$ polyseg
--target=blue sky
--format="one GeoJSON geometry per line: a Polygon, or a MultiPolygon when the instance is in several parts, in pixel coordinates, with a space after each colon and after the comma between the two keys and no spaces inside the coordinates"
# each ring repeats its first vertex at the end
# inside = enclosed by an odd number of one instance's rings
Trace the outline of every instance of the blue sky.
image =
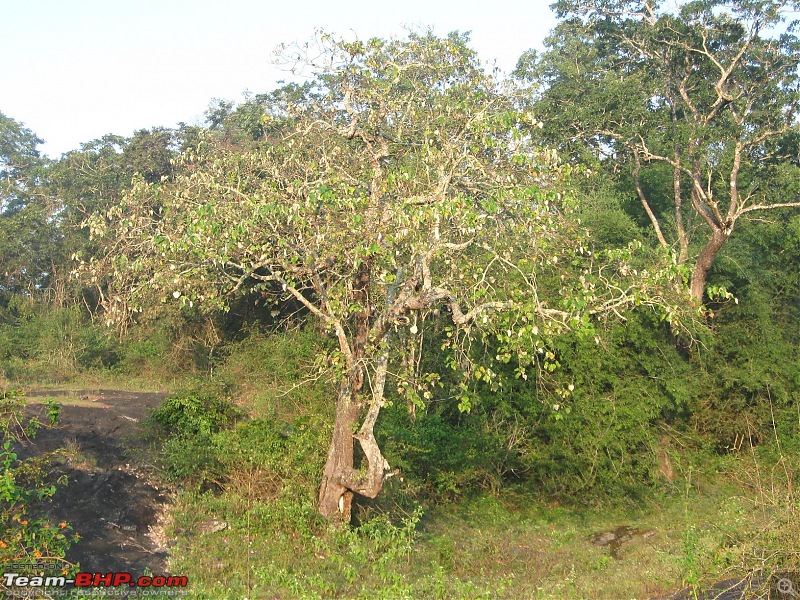
{"type": "Polygon", "coordinates": [[[276,81],[291,76],[271,63],[277,44],[309,40],[317,27],[346,37],[403,36],[404,26],[432,27],[441,36],[453,30],[472,31],[472,43],[484,61],[495,61],[503,70],[511,70],[520,54],[528,48],[541,48],[541,41],[555,24],[548,0],[512,0],[444,2],[412,0],[390,2],[362,1],[341,2],[313,0],[281,3],[251,0],[0,0],[0,111],[24,124],[46,141],[41,150],[53,157],[107,133],[130,135],[135,129],[174,125],[178,122],[199,123],[212,97],[239,101],[245,89],[257,94],[272,89],[276,81]]]}

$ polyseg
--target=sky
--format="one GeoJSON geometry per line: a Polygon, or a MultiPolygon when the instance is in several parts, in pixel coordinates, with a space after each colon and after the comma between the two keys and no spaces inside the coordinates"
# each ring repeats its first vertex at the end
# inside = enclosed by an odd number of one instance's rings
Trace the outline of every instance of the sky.
{"type": "Polygon", "coordinates": [[[442,37],[451,31],[470,31],[472,44],[483,60],[509,72],[525,49],[541,48],[543,39],[556,23],[547,0],[445,0],[348,1],[314,0],[273,2],[260,0],[0,0],[0,112],[20,122],[46,141],[39,149],[53,158],[109,133],[130,136],[135,130],[157,126],[173,127],[180,122],[200,124],[212,98],[240,101],[244,92],[261,93],[274,89],[278,80],[290,80],[292,75],[273,64],[274,51],[278,44],[309,41],[317,28],[348,38],[403,37],[407,27],[431,28],[442,37]]]}

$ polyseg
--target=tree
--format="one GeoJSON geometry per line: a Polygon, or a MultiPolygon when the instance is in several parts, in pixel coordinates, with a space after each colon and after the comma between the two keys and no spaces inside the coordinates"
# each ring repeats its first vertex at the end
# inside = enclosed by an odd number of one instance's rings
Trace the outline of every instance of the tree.
{"type": "MultiPolygon", "coordinates": [[[[374,437],[375,423],[386,401],[387,379],[422,403],[438,375],[410,376],[395,358],[423,335],[428,320],[449,322],[446,346],[456,349],[480,332],[494,336],[504,357],[517,352],[522,376],[549,335],[637,305],[671,307],[674,264],[647,272],[630,269],[631,248],[596,257],[567,213],[568,205],[558,188],[559,172],[546,153],[532,145],[530,115],[520,111],[515,91],[484,72],[464,36],[453,34],[444,39],[413,32],[407,40],[344,42],[322,35],[314,52],[323,65],[304,94],[276,94],[281,101],[266,113],[273,144],[240,150],[211,136],[185,155],[175,182],[148,183],[139,178],[121,203],[87,221],[93,235],[107,246],[104,258],[82,264],[78,270],[98,281],[107,276],[106,315],[113,320],[151,308],[153,299],[212,310],[225,307],[231,295],[256,288],[268,298],[294,298],[335,338],[338,347],[329,359],[338,381],[335,421],[319,494],[319,512],[335,521],[349,521],[353,494],[375,497],[392,472],[374,437]],[[545,299],[545,277],[556,294],[545,299]]],[[[453,364],[468,378],[493,379],[491,365],[472,369],[455,350],[453,364]]],[[[469,397],[461,397],[462,409],[469,409],[469,397]]]]}
{"type": "Polygon", "coordinates": [[[222,141],[242,147],[269,140],[273,133],[271,125],[275,125],[275,117],[279,116],[286,108],[287,104],[300,100],[310,92],[310,83],[302,84],[290,83],[268,93],[252,95],[246,94],[243,102],[236,106],[234,102],[214,98],[205,113],[206,121],[209,127],[222,141]]]}
{"type": "Polygon", "coordinates": [[[42,177],[46,162],[40,155],[37,148],[43,141],[22,124],[0,112],[0,290],[13,293],[20,292],[31,294],[48,286],[52,276],[51,252],[58,242],[59,236],[55,230],[53,216],[56,208],[42,189],[42,177]]]}
{"type": "Polygon", "coordinates": [[[568,132],[569,148],[579,147],[628,165],[635,191],[661,247],[675,247],[681,264],[693,260],[690,293],[697,302],[702,302],[710,267],[741,217],[770,209],[800,206],[797,197],[784,198],[781,188],[771,183],[777,178],[797,179],[796,157],[785,155],[786,140],[796,139],[799,96],[800,40],[793,34],[795,22],[785,26],[783,12],[794,4],[772,0],[701,0],[685,3],[672,13],[651,0],[562,0],[554,5],[563,20],[548,42],[549,50],[539,58],[531,52],[521,60],[517,73],[541,86],[536,108],[551,132],[550,139],[564,143],[564,132],[568,132]],[[665,185],[650,186],[660,164],[671,171],[665,185]],[[698,230],[705,230],[701,240],[692,239],[698,230]]]}
{"type": "Polygon", "coordinates": [[[66,300],[66,286],[72,266],[70,255],[86,249],[86,239],[78,226],[88,215],[118,199],[137,173],[147,181],[155,182],[172,176],[171,159],[175,156],[180,139],[178,132],[161,128],[137,131],[131,139],[111,135],[83,144],[80,149],[68,152],[58,160],[50,161],[40,156],[37,147],[43,141],[22,124],[0,113],[0,263],[2,267],[3,288],[10,293],[46,294],[58,303],[66,300]]]}
{"type": "Polygon", "coordinates": [[[25,205],[29,196],[35,168],[41,164],[41,158],[36,146],[44,142],[21,123],[0,112],[0,180],[0,213],[9,213],[18,210],[25,205]]]}

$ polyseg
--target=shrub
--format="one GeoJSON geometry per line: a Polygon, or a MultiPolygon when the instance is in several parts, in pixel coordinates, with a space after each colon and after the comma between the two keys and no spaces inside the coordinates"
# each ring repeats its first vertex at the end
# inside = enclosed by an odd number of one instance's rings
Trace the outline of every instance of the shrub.
{"type": "MultiPolygon", "coordinates": [[[[42,424],[37,417],[25,417],[25,405],[23,393],[18,390],[0,390],[0,430],[2,434],[2,444],[0,448],[0,562],[7,563],[23,562],[36,564],[42,561],[61,562],[66,572],[68,565],[63,559],[67,550],[78,537],[71,532],[72,528],[68,523],[52,524],[44,516],[43,504],[55,494],[56,486],[48,481],[48,470],[53,454],[38,456],[20,460],[14,449],[14,445],[34,436],[42,424]]],[[[51,403],[46,408],[51,426],[56,423],[59,407],[51,403]]],[[[16,570],[19,574],[41,574],[36,570],[16,570]]]]}
{"type": "Polygon", "coordinates": [[[0,359],[4,366],[5,376],[11,380],[24,381],[31,380],[60,382],[69,379],[81,371],[113,367],[120,359],[120,349],[118,341],[109,330],[98,324],[92,323],[79,306],[59,307],[35,303],[16,296],[9,302],[5,322],[0,325],[0,359]]]}
{"type": "Polygon", "coordinates": [[[451,501],[480,490],[496,489],[501,485],[505,465],[509,459],[508,450],[503,444],[502,437],[488,427],[481,419],[459,414],[458,420],[439,414],[421,414],[412,424],[404,407],[395,405],[385,409],[380,422],[378,434],[388,460],[392,466],[399,469],[404,479],[404,491],[419,500],[440,501],[444,498],[451,501]]]}
{"type": "Polygon", "coordinates": [[[171,435],[196,436],[196,435],[209,436],[222,428],[230,425],[243,416],[243,411],[234,405],[227,399],[222,398],[212,391],[198,388],[173,395],[165,399],[161,405],[152,411],[150,420],[163,431],[171,435]]]}

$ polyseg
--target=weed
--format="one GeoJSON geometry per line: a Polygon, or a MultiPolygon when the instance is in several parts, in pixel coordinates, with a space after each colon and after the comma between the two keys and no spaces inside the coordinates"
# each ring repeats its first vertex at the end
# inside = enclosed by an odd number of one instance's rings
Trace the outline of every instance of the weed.
{"type": "MultiPolygon", "coordinates": [[[[53,524],[43,517],[42,505],[54,495],[57,487],[48,481],[48,472],[52,454],[20,460],[13,447],[27,439],[34,437],[41,424],[37,418],[25,416],[24,394],[19,390],[0,390],[0,429],[2,436],[0,451],[0,544],[0,562],[23,562],[35,564],[45,561],[60,564],[66,571],[72,567],[64,559],[65,552],[78,536],[71,534],[72,528],[68,523],[53,524]]],[[[41,574],[36,568],[30,569],[20,568],[19,574],[41,574]]],[[[55,406],[51,404],[47,410],[51,418],[56,411],[55,406]]]]}
{"type": "Polygon", "coordinates": [[[696,599],[696,596],[699,585],[702,571],[700,563],[700,550],[699,546],[700,536],[697,530],[694,526],[690,526],[683,534],[683,551],[681,560],[682,576],[682,583],[690,587],[696,599]]]}

